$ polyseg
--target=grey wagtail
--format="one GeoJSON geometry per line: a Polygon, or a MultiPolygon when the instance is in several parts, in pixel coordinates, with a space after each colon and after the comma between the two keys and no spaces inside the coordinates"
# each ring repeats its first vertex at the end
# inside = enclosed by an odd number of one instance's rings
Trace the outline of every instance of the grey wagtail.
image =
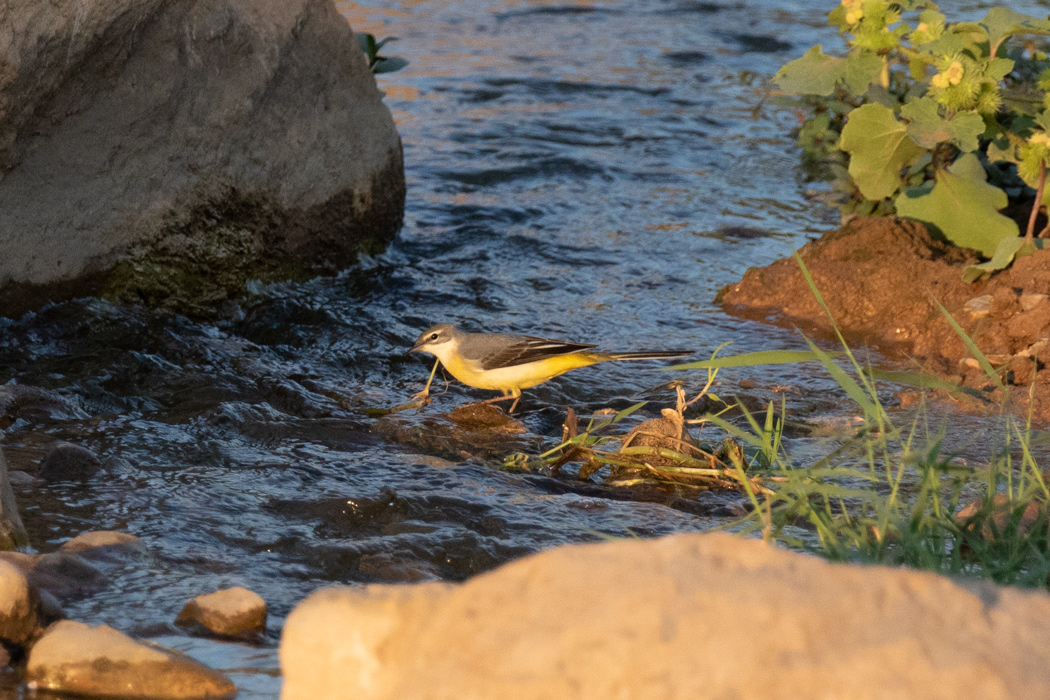
{"type": "Polygon", "coordinates": [[[482,389],[502,391],[503,395],[483,402],[490,403],[514,398],[509,413],[514,411],[523,390],[540,384],[571,370],[607,361],[664,359],[689,356],[693,351],[672,351],[605,353],[593,351],[594,345],[565,342],[515,334],[466,333],[449,324],[438,324],[425,331],[418,339],[410,352],[422,352],[434,355],[453,376],[466,385],[482,389]]]}

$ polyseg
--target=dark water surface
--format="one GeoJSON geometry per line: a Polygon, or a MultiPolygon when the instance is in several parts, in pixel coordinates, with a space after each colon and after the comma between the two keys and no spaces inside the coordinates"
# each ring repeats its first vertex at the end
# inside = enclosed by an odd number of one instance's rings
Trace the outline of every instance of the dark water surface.
{"type": "MultiPolygon", "coordinates": [[[[704,355],[726,340],[738,351],[801,346],[794,332],[728,318],[713,302],[716,292],[752,266],[769,263],[837,222],[837,213],[807,201],[791,139],[792,115],[761,108],[765,76],[815,42],[838,48],[837,33],[824,27],[829,2],[645,0],[581,3],[406,1],[339,5],[356,29],[401,37],[385,51],[411,59],[409,69],[380,79],[404,140],[408,190],[405,228],[393,248],[337,278],[261,288],[230,321],[202,323],[89,300],[64,303],[18,320],[0,319],[0,381],[57,389],[74,407],[51,418],[24,418],[7,429],[6,451],[11,468],[33,472],[40,457],[56,439],[86,445],[108,460],[106,471],[86,483],[19,488],[18,497],[35,549],[46,552],[85,529],[122,529],[144,538],[153,553],[149,563],[122,571],[107,589],[66,607],[72,618],[147,635],[233,672],[244,698],[273,697],[279,686],[275,646],[284,617],[303,596],[325,584],[399,580],[426,574],[456,581],[530,552],[568,542],[703,529],[720,522],[718,508],[687,510],[578,493],[557,482],[422,456],[376,437],[364,409],[399,403],[421,388],[430,365],[405,353],[420,330],[435,322],[596,342],[608,349],[695,348],[704,355]],[[236,584],[264,595],[272,613],[270,644],[259,649],[194,640],[163,631],[189,597],[236,584]]],[[[528,392],[522,403],[524,422],[539,435],[555,436],[567,404],[581,411],[626,406],[640,395],[671,401],[670,391],[645,391],[669,379],[648,366],[613,365],[582,370],[528,392]]],[[[829,385],[812,367],[727,375],[728,383],[750,376],[789,387],[806,412],[835,411],[817,399],[829,385]]],[[[452,383],[430,412],[489,396],[452,383]]]]}

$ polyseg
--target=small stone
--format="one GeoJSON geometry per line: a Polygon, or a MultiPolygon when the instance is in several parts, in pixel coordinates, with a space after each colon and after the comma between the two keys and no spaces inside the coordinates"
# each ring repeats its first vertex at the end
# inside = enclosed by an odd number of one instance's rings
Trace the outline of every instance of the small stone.
{"type": "Polygon", "coordinates": [[[84,447],[67,443],[60,443],[51,450],[40,462],[38,476],[48,482],[82,480],[91,477],[101,469],[101,463],[98,457],[92,452],[84,447]]]}
{"type": "Polygon", "coordinates": [[[0,561],[0,640],[6,643],[17,645],[24,645],[36,631],[38,624],[36,596],[25,575],[19,568],[7,562],[0,561]]]}
{"type": "Polygon", "coordinates": [[[93,627],[74,621],[63,620],[50,626],[30,650],[26,671],[26,680],[30,689],[91,696],[148,697],[158,700],[226,699],[235,697],[236,688],[226,676],[177,652],[155,644],[143,644],[105,625],[93,627]]]}
{"type": "Polygon", "coordinates": [[[138,559],[146,555],[147,551],[145,544],[139,538],[127,533],[115,531],[89,531],[81,534],[60,546],[59,551],[71,554],[75,554],[90,561],[112,562],[138,559]]]}
{"type": "Polygon", "coordinates": [[[45,483],[43,479],[38,478],[24,471],[18,470],[13,470],[8,472],[9,482],[16,487],[30,487],[39,485],[45,483]]]}
{"type": "Polygon", "coordinates": [[[265,602],[261,596],[247,589],[235,587],[196,597],[186,604],[175,620],[175,624],[186,627],[198,626],[215,635],[239,639],[254,640],[265,634],[267,610],[265,602]]]}
{"type": "Polygon", "coordinates": [[[973,298],[966,302],[964,308],[975,318],[979,318],[988,314],[992,297],[989,293],[988,294],[973,298]]]}
{"type": "MultiPolygon", "coordinates": [[[[982,538],[990,541],[994,541],[996,533],[1004,533],[1009,526],[1019,505],[1016,501],[1012,501],[1005,493],[996,493],[991,506],[987,508],[985,499],[977,499],[966,504],[955,515],[956,522],[972,530],[975,524],[973,520],[983,509],[987,509],[988,518],[982,523],[981,534],[982,538]]],[[[1033,500],[1026,505],[1017,522],[1017,532],[1019,536],[1025,536],[1038,519],[1043,505],[1033,500]]]]}
{"type": "Polygon", "coordinates": [[[1050,295],[1044,294],[1022,294],[1019,301],[1022,311],[1028,311],[1034,308],[1050,298],[1050,295]]]}
{"type": "Polygon", "coordinates": [[[967,357],[960,361],[960,365],[967,368],[974,369],[981,369],[980,362],[976,359],[971,357],[967,357]]]}

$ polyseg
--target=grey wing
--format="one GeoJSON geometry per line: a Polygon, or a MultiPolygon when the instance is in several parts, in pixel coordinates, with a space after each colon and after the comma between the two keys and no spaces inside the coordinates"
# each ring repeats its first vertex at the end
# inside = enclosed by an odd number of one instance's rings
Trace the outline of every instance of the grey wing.
{"type": "Polygon", "coordinates": [[[483,370],[489,370],[515,366],[532,362],[555,356],[593,349],[595,345],[572,343],[527,336],[518,336],[502,335],[499,344],[493,343],[489,352],[477,358],[483,370]]]}

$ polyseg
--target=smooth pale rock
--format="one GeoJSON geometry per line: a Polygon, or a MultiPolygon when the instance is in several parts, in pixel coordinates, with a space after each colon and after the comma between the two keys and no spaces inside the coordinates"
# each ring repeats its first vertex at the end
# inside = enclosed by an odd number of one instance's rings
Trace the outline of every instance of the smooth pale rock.
{"type": "Polygon", "coordinates": [[[316,591],[292,611],[285,625],[281,647],[284,700],[451,700],[571,698],[575,700],[733,698],[737,700],[930,699],[1034,700],[1050,697],[1050,595],[977,583],[963,584],[938,575],[895,568],[838,564],[724,534],[689,534],[662,538],[559,547],[512,563],[458,585],[339,587],[316,591]]]}
{"type": "Polygon", "coordinates": [[[216,635],[244,639],[256,639],[265,634],[267,612],[266,603],[262,597],[247,589],[235,587],[196,597],[188,602],[176,618],[175,623],[181,626],[199,626],[216,635]]]}
{"type": "Polygon", "coordinates": [[[81,446],[67,443],[59,443],[46,454],[39,464],[38,477],[48,482],[79,480],[90,478],[101,469],[101,460],[90,450],[81,446]]]}
{"type": "Polygon", "coordinates": [[[1022,311],[1029,311],[1045,302],[1050,296],[1046,294],[1032,293],[1021,295],[1019,301],[1022,311]]]}
{"type": "Polygon", "coordinates": [[[963,307],[972,314],[976,318],[984,316],[989,313],[992,300],[992,294],[981,295],[968,300],[963,307]]]}
{"type": "Polygon", "coordinates": [[[38,600],[25,575],[19,568],[5,561],[0,561],[0,639],[9,644],[24,645],[32,636],[38,627],[38,600]]]}
{"type": "Polygon", "coordinates": [[[180,272],[192,277],[192,284],[244,284],[246,280],[334,270],[351,263],[359,251],[376,252],[392,239],[402,219],[405,189],[400,138],[353,32],[330,0],[84,0],[80,2],[21,2],[0,4],[0,232],[0,314],[40,301],[99,289],[118,294],[141,290],[146,301],[178,284],[180,272]]]}
{"type": "Polygon", "coordinates": [[[137,536],[117,531],[90,531],[81,534],[61,545],[58,551],[70,554],[75,554],[90,561],[110,562],[123,561],[140,558],[146,555],[147,551],[145,544],[137,536]]]}
{"type": "Polygon", "coordinates": [[[141,643],[105,625],[93,627],[75,621],[61,621],[52,625],[30,650],[26,672],[26,680],[30,688],[80,695],[111,697],[149,697],[155,700],[176,700],[233,698],[237,689],[224,675],[172,650],[157,645],[141,643]]]}

